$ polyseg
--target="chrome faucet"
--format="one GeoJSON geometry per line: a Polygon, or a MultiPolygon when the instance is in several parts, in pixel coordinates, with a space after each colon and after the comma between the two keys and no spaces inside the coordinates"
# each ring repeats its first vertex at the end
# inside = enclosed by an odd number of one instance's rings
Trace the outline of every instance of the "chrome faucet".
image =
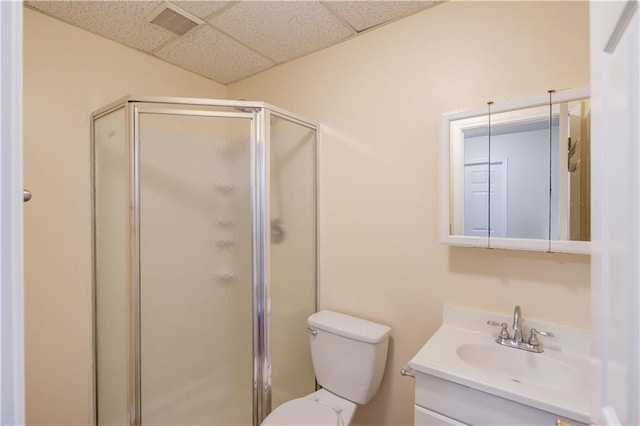
{"type": "Polygon", "coordinates": [[[513,340],[517,342],[522,342],[521,316],[521,310],[519,305],[516,305],[514,311],[513,321],[513,325],[514,335],[513,340]]]}
{"type": "Polygon", "coordinates": [[[520,306],[516,305],[514,310],[513,323],[513,338],[509,335],[508,326],[506,323],[499,323],[491,320],[487,321],[487,325],[498,326],[502,328],[496,340],[496,343],[506,346],[533,352],[540,353],[544,351],[539,341],[537,336],[541,336],[554,337],[553,333],[535,330],[535,328],[531,329],[531,333],[528,342],[523,341],[522,335],[521,316],[521,311],[520,306]]]}

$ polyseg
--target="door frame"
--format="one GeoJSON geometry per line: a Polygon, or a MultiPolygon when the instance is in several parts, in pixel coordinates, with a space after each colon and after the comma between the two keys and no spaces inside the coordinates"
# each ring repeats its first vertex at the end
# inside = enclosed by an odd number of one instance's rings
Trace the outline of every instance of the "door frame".
{"type": "Polygon", "coordinates": [[[605,2],[590,1],[590,36],[592,99],[591,143],[592,203],[591,311],[592,329],[592,378],[591,421],[601,426],[628,424],[637,424],[640,419],[640,365],[638,361],[640,350],[640,268],[640,223],[637,213],[640,209],[640,173],[636,165],[640,160],[638,110],[640,95],[639,71],[640,43],[640,20],[637,0],[605,2]],[[621,112],[622,123],[609,123],[613,112],[621,112]],[[611,158],[616,151],[627,153],[626,158],[611,158]],[[625,217],[619,213],[621,204],[629,214],[625,217]],[[628,188],[620,188],[617,182],[628,182],[628,188]],[[611,83],[614,79],[621,87],[612,89],[611,83]],[[620,162],[626,162],[626,167],[620,167],[620,162]],[[620,232],[621,226],[629,232],[620,232]]]}
{"type": "Polygon", "coordinates": [[[24,323],[23,246],[23,205],[22,148],[23,144],[22,115],[22,50],[23,6],[21,1],[0,1],[0,135],[1,139],[0,152],[0,266],[1,287],[0,292],[0,424],[20,425],[25,423],[24,364],[24,323]]]}

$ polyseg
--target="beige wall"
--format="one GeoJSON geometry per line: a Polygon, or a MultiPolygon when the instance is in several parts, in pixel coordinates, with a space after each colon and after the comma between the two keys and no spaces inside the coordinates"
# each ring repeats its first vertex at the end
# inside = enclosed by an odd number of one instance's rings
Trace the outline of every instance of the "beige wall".
{"type": "MultiPolygon", "coordinates": [[[[438,328],[443,301],[506,313],[518,302],[525,316],[579,326],[589,326],[589,259],[585,256],[454,248],[437,243],[437,200],[438,116],[445,111],[558,89],[589,84],[587,2],[455,2],[447,3],[339,45],[276,68],[228,88],[229,97],[265,100],[322,122],[325,127],[321,163],[321,293],[323,306],[373,319],[394,327],[386,376],[379,395],[356,415],[359,424],[409,425],[412,421],[413,381],[399,377],[398,370],[438,328]]],[[[35,196],[25,207],[27,422],[32,425],[56,424],[83,425],[90,419],[90,295],[89,112],[127,93],[224,98],[228,89],[185,71],[25,9],[25,185],[35,196]]]]}
{"type": "Polygon", "coordinates": [[[226,87],[153,58],[29,10],[24,11],[24,43],[25,187],[32,191],[34,197],[25,207],[25,253],[26,391],[27,422],[31,425],[59,424],[72,425],[87,425],[90,419],[91,313],[90,285],[91,281],[90,187],[89,118],[91,112],[127,94],[137,94],[225,98],[226,87]]]}
{"type": "Polygon", "coordinates": [[[325,126],[321,154],[321,306],[363,316],[390,325],[393,329],[387,370],[379,395],[356,415],[358,424],[412,424],[413,381],[400,376],[398,372],[439,326],[443,302],[504,313],[510,312],[515,304],[521,304],[524,316],[584,327],[589,326],[589,258],[585,256],[447,247],[438,243],[438,121],[441,113],[465,107],[541,93],[553,88],[557,89],[589,85],[588,8],[587,2],[449,2],[341,44],[273,69],[229,87],[229,97],[262,99],[319,121],[325,126]]]}

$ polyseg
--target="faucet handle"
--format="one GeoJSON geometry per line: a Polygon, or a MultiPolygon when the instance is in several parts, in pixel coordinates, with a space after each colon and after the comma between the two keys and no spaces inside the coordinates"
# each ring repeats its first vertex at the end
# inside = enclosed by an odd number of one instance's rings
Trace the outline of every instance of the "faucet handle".
{"type": "Polygon", "coordinates": [[[550,337],[554,337],[554,334],[550,332],[542,331],[538,331],[537,329],[533,328],[532,330],[531,328],[531,333],[529,341],[529,344],[533,346],[537,346],[539,345],[539,341],[536,335],[540,335],[550,337]]]}
{"type": "Polygon", "coordinates": [[[493,326],[497,326],[501,327],[501,332],[500,330],[499,338],[504,339],[511,339],[507,330],[509,326],[505,323],[499,323],[495,321],[489,320],[488,319],[487,324],[493,326]]]}

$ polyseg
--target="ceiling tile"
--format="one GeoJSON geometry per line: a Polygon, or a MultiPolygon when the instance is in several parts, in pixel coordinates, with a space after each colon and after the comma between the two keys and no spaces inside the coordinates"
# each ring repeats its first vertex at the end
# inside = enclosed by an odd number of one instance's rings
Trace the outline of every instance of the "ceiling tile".
{"type": "Polygon", "coordinates": [[[210,0],[201,1],[181,0],[174,0],[170,2],[202,19],[208,18],[211,14],[230,4],[228,1],[210,0]]]}
{"type": "Polygon", "coordinates": [[[238,3],[210,19],[211,24],[243,43],[277,62],[283,62],[312,52],[337,43],[355,33],[339,20],[317,1],[248,1],[238,3]]]}
{"type": "Polygon", "coordinates": [[[432,6],[436,2],[423,0],[407,1],[366,1],[368,0],[334,1],[324,1],[324,4],[346,20],[352,26],[359,32],[381,24],[388,21],[397,19],[417,12],[432,6]]]}
{"type": "Polygon", "coordinates": [[[288,61],[338,43],[361,31],[391,20],[400,18],[439,3],[438,1],[414,0],[352,0],[346,1],[272,0],[170,0],[176,5],[192,14],[210,22],[195,29],[181,38],[146,21],[147,17],[161,4],[161,0],[70,0],[42,1],[26,0],[25,5],[68,23],[134,48],[151,53],[170,62],[222,83],[234,82],[269,68],[277,63],[288,61]]]}
{"type": "Polygon", "coordinates": [[[249,76],[273,66],[273,62],[263,57],[209,26],[205,25],[180,38],[154,53],[158,57],[224,84],[230,83],[249,76]]]}
{"type": "Polygon", "coordinates": [[[175,37],[173,34],[145,21],[146,17],[162,2],[158,1],[26,1],[27,5],[66,22],[137,49],[143,50],[148,52],[175,37]]]}

